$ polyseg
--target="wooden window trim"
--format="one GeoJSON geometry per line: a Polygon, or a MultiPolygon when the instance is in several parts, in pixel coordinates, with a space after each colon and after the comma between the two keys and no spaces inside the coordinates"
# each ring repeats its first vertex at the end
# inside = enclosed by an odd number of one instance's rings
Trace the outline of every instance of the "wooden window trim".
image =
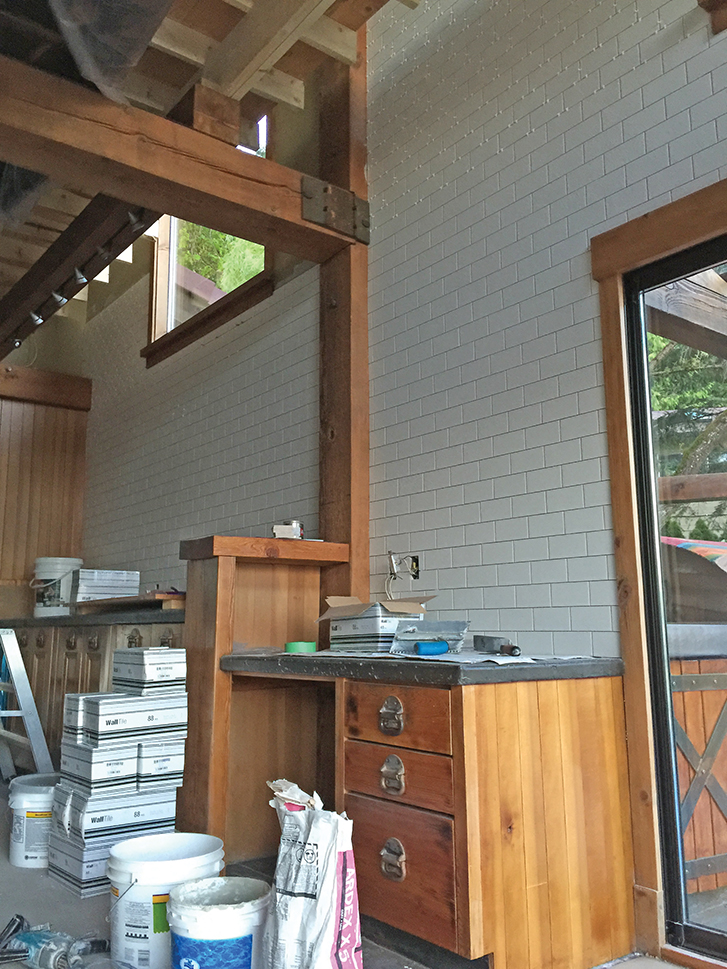
{"type": "MultiPolygon", "coordinates": [[[[635,871],[634,880],[635,948],[674,960],[675,948],[664,946],[663,889],[658,829],[656,783],[639,532],[637,510],[637,493],[632,431],[623,289],[623,274],[727,233],[727,179],[708,187],[591,239],[592,274],[599,284],[608,444],[622,656],[625,669],[624,681],[635,871]]],[[[703,966],[720,966],[718,961],[704,961],[703,966]]]]}
{"type": "Polygon", "coordinates": [[[148,368],[152,367],[248,310],[270,296],[274,290],[272,260],[269,250],[265,252],[265,269],[252,278],[167,333],[169,264],[170,252],[169,216],[159,219],[160,232],[154,250],[148,343],[140,352],[148,368]]]}

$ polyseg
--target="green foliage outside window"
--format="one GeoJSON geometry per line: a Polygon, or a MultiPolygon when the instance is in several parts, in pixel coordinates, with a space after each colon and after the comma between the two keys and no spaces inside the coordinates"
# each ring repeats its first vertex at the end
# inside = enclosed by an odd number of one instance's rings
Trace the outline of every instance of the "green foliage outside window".
{"type": "Polygon", "coordinates": [[[243,239],[198,225],[180,220],[178,226],[177,260],[179,264],[212,281],[218,289],[228,294],[264,269],[264,247],[243,239]]]}

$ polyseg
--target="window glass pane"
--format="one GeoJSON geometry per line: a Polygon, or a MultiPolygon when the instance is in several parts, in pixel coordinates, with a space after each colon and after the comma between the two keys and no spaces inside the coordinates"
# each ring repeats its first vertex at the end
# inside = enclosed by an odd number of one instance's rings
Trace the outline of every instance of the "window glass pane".
{"type": "Polygon", "coordinates": [[[240,238],[180,220],[173,219],[171,231],[172,270],[170,274],[169,329],[179,325],[259,273],[264,269],[264,247],[240,238]]]}

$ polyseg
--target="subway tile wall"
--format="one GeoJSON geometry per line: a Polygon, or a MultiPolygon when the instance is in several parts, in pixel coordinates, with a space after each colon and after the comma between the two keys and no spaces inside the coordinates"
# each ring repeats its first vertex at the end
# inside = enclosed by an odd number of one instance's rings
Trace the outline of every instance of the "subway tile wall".
{"type": "Polygon", "coordinates": [[[156,584],[186,588],[186,567],[179,559],[179,540],[214,534],[270,535],[272,524],[294,516],[302,520],[310,537],[317,536],[318,454],[318,272],[315,268],[281,286],[271,298],[149,371],[138,353],[146,341],[148,277],[91,321],[85,331],[83,372],[94,379],[93,406],[89,416],[87,457],[88,467],[84,557],[87,567],[142,568],[142,588],[156,584]]]}
{"type": "Polygon", "coordinates": [[[389,550],[420,554],[421,580],[395,582],[394,592],[434,593],[432,608],[440,618],[467,617],[475,631],[501,631],[530,653],[615,655],[619,651],[597,289],[590,276],[589,237],[727,176],[727,33],[712,37],[708,17],[693,0],[487,0],[422,0],[415,11],[389,3],[369,26],[369,175],[373,230],[370,258],[372,477],[372,588],[382,590],[389,550]]]}

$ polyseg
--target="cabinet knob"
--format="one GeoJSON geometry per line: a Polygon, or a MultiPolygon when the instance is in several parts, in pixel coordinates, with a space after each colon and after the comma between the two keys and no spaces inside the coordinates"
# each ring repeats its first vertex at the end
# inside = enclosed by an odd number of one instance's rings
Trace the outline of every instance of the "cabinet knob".
{"type": "Polygon", "coordinates": [[[17,636],[19,648],[23,648],[27,647],[28,643],[28,637],[26,633],[22,633],[17,636]]]}
{"type": "Polygon", "coordinates": [[[400,757],[395,754],[388,755],[380,769],[381,776],[380,781],[382,789],[387,793],[395,795],[402,795],[405,790],[405,767],[403,762],[400,757]]]}
{"type": "Polygon", "coordinates": [[[42,632],[37,634],[36,639],[36,648],[45,648],[45,636],[42,632]]]}
{"type": "Polygon", "coordinates": [[[380,864],[383,875],[387,878],[393,881],[403,881],[406,876],[406,854],[403,844],[396,838],[393,837],[388,839],[380,852],[381,860],[380,864]]]}
{"type": "Polygon", "coordinates": [[[382,733],[392,736],[396,736],[402,733],[404,726],[404,710],[403,705],[399,698],[393,695],[389,695],[385,700],[379,712],[379,728],[382,733]]]}
{"type": "Polygon", "coordinates": [[[75,633],[68,636],[66,640],[66,649],[69,651],[74,651],[77,646],[77,638],[75,633]]]}
{"type": "Polygon", "coordinates": [[[100,646],[99,635],[93,635],[88,638],[87,647],[89,651],[98,651],[100,646]]]}

